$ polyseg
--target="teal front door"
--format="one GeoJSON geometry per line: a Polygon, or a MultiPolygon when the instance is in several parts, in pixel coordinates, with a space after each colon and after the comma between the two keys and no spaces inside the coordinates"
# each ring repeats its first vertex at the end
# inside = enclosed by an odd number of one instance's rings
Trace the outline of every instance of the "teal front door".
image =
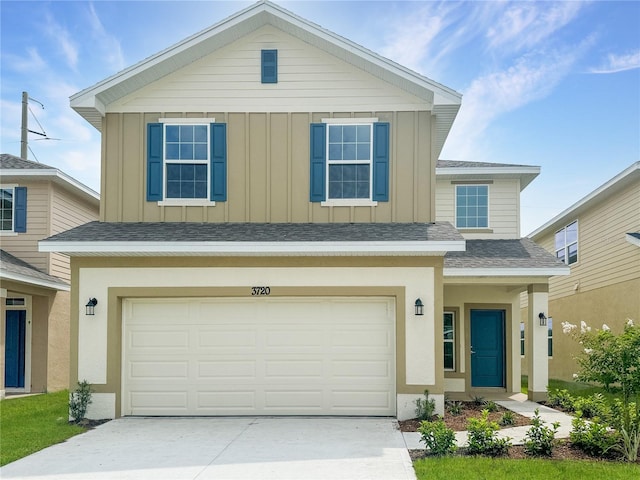
{"type": "Polygon", "coordinates": [[[10,388],[25,388],[25,365],[26,311],[22,310],[6,310],[5,350],[5,387],[10,388]]]}
{"type": "Polygon", "coordinates": [[[471,363],[471,387],[505,387],[505,310],[471,310],[470,315],[471,363]]]}

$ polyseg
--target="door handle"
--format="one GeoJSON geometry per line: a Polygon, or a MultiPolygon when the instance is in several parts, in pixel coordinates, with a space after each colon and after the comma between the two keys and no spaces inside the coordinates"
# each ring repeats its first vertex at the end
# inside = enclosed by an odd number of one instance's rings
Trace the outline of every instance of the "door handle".
{"type": "Polygon", "coordinates": [[[476,352],[474,351],[472,345],[470,348],[470,354],[475,354],[476,352]]]}

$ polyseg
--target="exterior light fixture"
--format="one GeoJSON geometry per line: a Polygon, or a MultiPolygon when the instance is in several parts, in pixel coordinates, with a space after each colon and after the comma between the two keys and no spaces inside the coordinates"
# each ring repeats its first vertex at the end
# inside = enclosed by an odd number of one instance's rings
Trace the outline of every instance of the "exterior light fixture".
{"type": "Polygon", "coordinates": [[[420,298],[417,298],[415,302],[415,314],[416,316],[420,316],[424,315],[424,305],[420,298]]]}
{"type": "Polygon", "coordinates": [[[96,306],[98,302],[96,298],[90,298],[88,302],[85,307],[86,307],[86,314],[87,316],[91,316],[95,315],[95,306],[96,306]]]}
{"type": "Polygon", "coordinates": [[[542,326],[546,326],[547,324],[547,318],[543,312],[540,312],[538,316],[539,320],[539,325],[542,326]]]}

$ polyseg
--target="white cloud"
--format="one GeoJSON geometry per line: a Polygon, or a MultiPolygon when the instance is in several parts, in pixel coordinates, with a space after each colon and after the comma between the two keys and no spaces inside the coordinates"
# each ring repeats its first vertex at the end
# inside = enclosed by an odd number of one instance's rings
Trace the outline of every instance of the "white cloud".
{"type": "Polygon", "coordinates": [[[4,54],[3,68],[22,73],[34,73],[47,68],[47,64],[42,58],[37,49],[33,47],[29,47],[25,50],[26,55],[12,54],[4,54]]]}
{"type": "Polygon", "coordinates": [[[45,32],[51,39],[55,41],[62,54],[65,59],[68,66],[75,71],[78,64],[78,47],[72,38],[68,30],[61,25],[54,19],[50,13],[45,14],[46,23],[45,28],[45,32]]]}
{"type": "Polygon", "coordinates": [[[93,37],[98,43],[97,47],[101,52],[101,58],[111,67],[110,70],[121,71],[125,66],[125,61],[121,45],[117,38],[107,32],[97,13],[93,3],[89,3],[88,17],[89,23],[93,37]]]}
{"type": "Polygon", "coordinates": [[[613,73],[640,68],[640,50],[633,52],[619,55],[613,54],[609,54],[601,66],[590,70],[590,73],[602,74],[613,73]]]}

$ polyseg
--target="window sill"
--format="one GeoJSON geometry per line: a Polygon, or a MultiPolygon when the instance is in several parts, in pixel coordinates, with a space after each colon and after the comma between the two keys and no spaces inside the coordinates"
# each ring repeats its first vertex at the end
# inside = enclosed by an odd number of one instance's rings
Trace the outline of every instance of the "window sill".
{"type": "Polygon", "coordinates": [[[215,206],[217,202],[204,199],[176,199],[174,200],[165,200],[157,202],[158,206],[215,206]]]}
{"type": "Polygon", "coordinates": [[[0,231],[0,236],[17,236],[18,234],[17,232],[11,231],[0,231]]]}
{"type": "Polygon", "coordinates": [[[344,206],[377,206],[378,202],[367,199],[333,199],[321,202],[321,206],[325,207],[344,206]]]}
{"type": "Polygon", "coordinates": [[[493,233],[493,229],[489,228],[475,228],[457,227],[457,229],[465,233],[493,233]]]}

